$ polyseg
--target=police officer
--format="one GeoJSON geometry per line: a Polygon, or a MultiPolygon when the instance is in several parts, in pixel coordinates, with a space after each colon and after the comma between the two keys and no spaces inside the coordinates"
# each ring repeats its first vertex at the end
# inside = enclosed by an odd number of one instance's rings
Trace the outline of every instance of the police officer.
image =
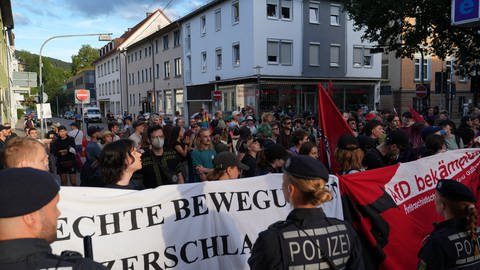
{"type": "Polygon", "coordinates": [[[480,269],[479,243],[480,239],[478,235],[479,227],[477,227],[477,211],[475,208],[475,203],[476,199],[474,193],[466,186],[459,182],[449,179],[443,179],[438,182],[436,187],[435,206],[437,213],[445,217],[446,220],[436,225],[433,231],[426,239],[418,255],[419,258],[418,269],[431,269],[440,270],[445,269],[476,270],[480,269]]]}
{"type": "Polygon", "coordinates": [[[363,261],[361,255],[361,247],[355,232],[351,226],[340,220],[326,217],[319,205],[332,199],[331,193],[325,186],[329,176],[328,171],[321,162],[309,156],[300,155],[292,157],[285,162],[282,187],[285,198],[294,208],[287,217],[286,221],[282,221],[272,224],[267,230],[260,233],[252,249],[251,256],[248,261],[251,269],[351,269],[360,270],[364,269],[363,261]]]}
{"type": "Polygon", "coordinates": [[[31,168],[11,168],[0,171],[0,269],[4,270],[57,269],[107,269],[106,267],[89,259],[83,258],[78,253],[70,252],[69,256],[58,256],[52,254],[50,244],[56,240],[57,220],[60,214],[57,205],[59,198],[59,186],[52,175],[48,172],[31,168]]]}

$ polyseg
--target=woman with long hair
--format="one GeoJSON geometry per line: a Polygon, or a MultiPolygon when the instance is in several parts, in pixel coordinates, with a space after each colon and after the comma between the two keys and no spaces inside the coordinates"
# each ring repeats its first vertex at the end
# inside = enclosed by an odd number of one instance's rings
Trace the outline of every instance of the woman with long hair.
{"type": "Polygon", "coordinates": [[[319,158],[318,147],[312,142],[308,141],[308,142],[303,143],[300,148],[298,153],[300,154],[298,155],[308,155],[312,157],[313,158],[317,159],[319,158]]]}
{"type": "Polygon", "coordinates": [[[362,163],[364,156],[364,151],[360,148],[358,140],[353,135],[348,134],[341,136],[338,142],[334,153],[334,157],[339,166],[339,174],[349,174],[359,172],[364,170],[362,163]]]}
{"type": "Polygon", "coordinates": [[[359,240],[352,226],[336,218],[327,218],[320,205],[331,200],[333,196],[326,185],[329,177],[328,170],[320,161],[305,155],[292,156],[286,162],[284,168],[282,188],[285,200],[293,207],[285,221],[277,222],[269,226],[267,230],[260,233],[251,251],[251,256],[248,261],[251,270],[262,269],[305,269],[306,264],[311,265],[313,269],[349,269],[364,270],[361,247],[359,240]],[[336,249],[336,252],[332,252],[332,238],[340,239],[342,248],[336,249]]]}
{"type": "Polygon", "coordinates": [[[478,232],[480,229],[477,225],[478,216],[478,212],[475,206],[476,198],[471,189],[456,180],[446,179],[442,179],[437,182],[434,201],[436,212],[446,219],[436,225],[433,231],[426,239],[418,255],[419,259],[418,269],[433,269],[437,270],[448,269],[480,269],[479,237],[478,232]]]}
{"type": "Polygon", "coordinates": [[[99,158],[99,163],[105,183],[105,187],[111,188],[140,190],[144,188],[143,185],[134,183],[135,182],[130,181],[133,174],[142,168],[141,158],[142,154],[135,148],[135,143],[129,139],[122,139],[108,144],[103,148],[99,158]]]}

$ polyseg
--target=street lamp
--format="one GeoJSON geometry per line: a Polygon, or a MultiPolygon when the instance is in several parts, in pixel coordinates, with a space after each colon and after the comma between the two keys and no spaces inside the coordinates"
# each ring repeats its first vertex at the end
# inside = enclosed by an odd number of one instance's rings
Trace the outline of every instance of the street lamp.
{"type": "Polygon", "coordinates": [[[45,40],[42,44],[40,48],[39,57],[39,77],[40,89],[39,98],[40,106],[40,110],[38,113],[39,117],[41,117],[41,136],[43,139],[44,135],[44,125],[43,104],[43,88],[42,67],[43,69],[42,60],[42,52],[43,48],[46,44],[48,42],[51,40],[61,38],[77,37],[88,36],[98,36],[100,42],[101,41],[111,41],[112,39],[112,33],[99,33],[97,34],[81,34],[61,35],[53,36],[45,40]]]}

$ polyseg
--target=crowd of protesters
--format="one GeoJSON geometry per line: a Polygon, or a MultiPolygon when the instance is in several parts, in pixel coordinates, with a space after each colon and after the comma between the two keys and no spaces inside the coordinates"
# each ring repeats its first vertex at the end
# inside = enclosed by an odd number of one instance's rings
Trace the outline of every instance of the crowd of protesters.
{"type": "MultiPolygon", "coordinates": [[[[250,107],[227,114],[219,110],[211,115],[202,110],[192,115],[187,126],[183,117],[176,117],[171,121],[158,114],[151,114],[148,119],[141,117],[136,119],[126,116],[122,125],[115,121],[109,122],[107,131],[91,124],[84,134],[78,123],[72,122],[69,128],[54,122],[45,138],[39,138],[39,132],[26,121],[26,137],[39,141],[45,148],[49,161],[49,170],[59,175],[61,185],[73,185],[136,189],[153,188],[163,185],[248,177],[281,172],[285,161],[290,155],[308,155],[319,160],[319,153],[325,150],[325,138],[318,128],[316,116],[308,112],[298,117],[292,113],[264,112],[258,115],[250,107]],[[215,158],[223,152],[231,153],[221,158],[215,158]]],[[[338,174],[348,174],[414,160],[446,151],[480,145],[480,110],[474,108],[469,115],[463,117],[458,125],[450,119],[447,112],[436,112],[434,108],[429,108],[423,116],[409,111],[398,114],[386,110],[366,112],[360,107],[357,111],[341,113],[352,133],[343,135],[335,144],[334,158],[339,167],[338,174]]],[[[8,150],[8,142],[16,136],[9,124],[0,125],[0,148],[3,160],[16,153],[8,150]]],[[[1,166],[9,166],[3,162],[1,166]]]]}

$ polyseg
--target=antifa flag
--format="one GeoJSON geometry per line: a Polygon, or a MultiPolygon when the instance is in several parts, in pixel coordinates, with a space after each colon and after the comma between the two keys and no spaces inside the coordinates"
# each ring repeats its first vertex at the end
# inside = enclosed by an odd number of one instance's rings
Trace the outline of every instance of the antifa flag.
{"type": "MultiPolygon", "coordinates": [[[[320,82],[318,85],[318,126],[321,133],[321,138],[319,146],[319,154],[322,162],[329,167],[330,171],[337,172],[339,167],[334,158],[334,153],[336,145],[340,137],[345,134],[353,134],[353,132],[343,118],[340,112],[332,99],[324,88],[320,82]]],[[[333,88],[330,81],[328,89],[329,88],[333,94],[333,88]]]]}
{"type": "Polygon", "coordinates": [[[447,152],[424,158],[412,162],[398,164],[382,168],[346,175],[339,176],[344,214],[345,219],[353,224],[362,242],[366,269],[397,270],[404,270],[417,269],[417,255],[426,236],[432,232],[434,222],[441,222],[443,218],[436,213],[434,203],[436,182],[441,179],[454,179],[468,186],[477,196],[477,209],[479,209],[480,189],[479,177],[480,153],[479,149],[462,149],[447,152]]]}

